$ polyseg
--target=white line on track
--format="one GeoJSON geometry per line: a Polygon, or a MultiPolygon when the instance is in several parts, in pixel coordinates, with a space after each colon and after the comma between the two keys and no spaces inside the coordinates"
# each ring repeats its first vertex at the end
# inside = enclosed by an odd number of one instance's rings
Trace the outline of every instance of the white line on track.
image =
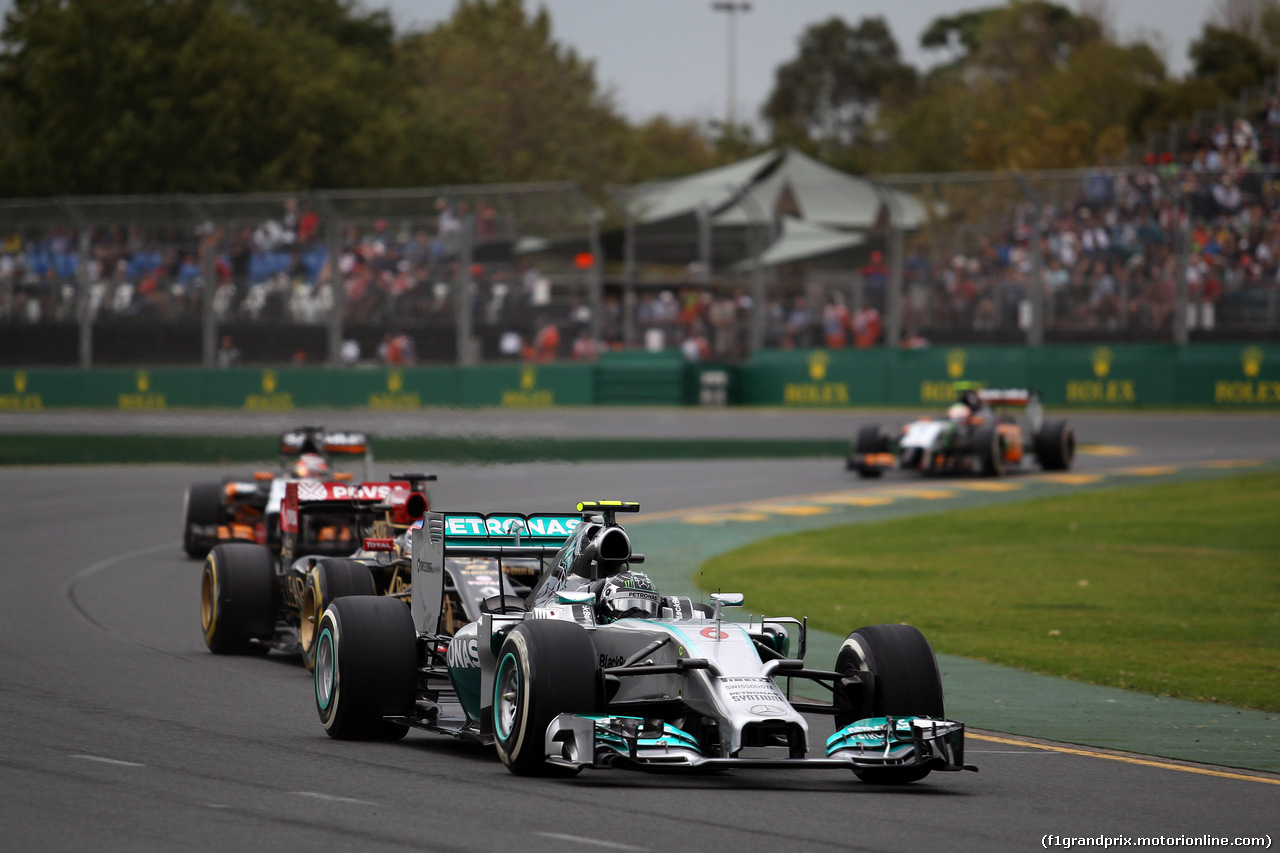
{"type": "Polygon", "coordinates": [[[327,801],[376,806],[378,803],[366,800],[319,793],[320,792],[294,791],[294,795],[327,801]]]}
{"type": "Polygon", "coordinates": [[[615,842],[607,841],[551,832],[537,832],[536,835],[555,840],[565,841],[611,849],[637,851],[645,851],[647,848],[615,842]]]}
{"type": "Polygon", "coordinates": [[[146,766],[144,764],[104,757],[85,754],[75,754],[68,757],[75,759],[91,761],[119,766],[138,767],[146,766]]]}

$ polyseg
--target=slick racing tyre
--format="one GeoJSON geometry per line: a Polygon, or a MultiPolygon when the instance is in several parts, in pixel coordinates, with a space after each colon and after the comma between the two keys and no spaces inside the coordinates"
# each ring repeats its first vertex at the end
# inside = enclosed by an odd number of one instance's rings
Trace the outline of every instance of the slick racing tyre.
{"type": "Polygon", "coordinates": [[[205,642],[209,649],[216,654],[266,653],[269,649],[263,644],[274,636],[276,619],[275,576],[272,558],[266,547],[247,543],[223,543],[214,547],[206,557],[201,580],[201,619],[205,642]]]}
{"type": "Polygon", "coordinates": [[[1005,446],[997,425],[989,424],[978,428],[973,435],[973,444],[979,463],[979,468],[982,476],[1002,476],[1005,472],[1005,446]]]}
{"type": "Polygon", "coordinates": [[[1045,421],[1035,438],[1035,451],[1042,469],[1048,471],[1059,471],[1071,469],[1075,453],[1075,438],[1073,429],[1069,422],[1064,420],[1045,421]]]}
{"type": "Polygon", "coordinates": [[[223,487],[218,483],[195,483],[186,490],[183,504],[182,535],[183,547],[188,556],[195,558],[205,557],[216,542],[217,536],[217,528],[221,521],[223,487]]]}
{"type": "MultiPolygon", "coordinates": [[[[834,722],[838,730],[860,719],[884,716],[927,716],[937,719],[945,718],[941,680],[935,656],[923,634],[911,625],[892,624],[863,627],[851,633],[843,644],[838,655],[835,671],[842,674],[859,673],[865,685],[850,695],[837,691],[835,703],[839,709],[834,722]]],[[[911,767],[895,768],[889,767],[854,771],[861,781],[876,784],[902,784],[917,781],[928,775],[929,768],[911,767]]]]}
{"type": "Polygon", "coordinates": [[[863,426],[858,431],[854,447],[854,455],[849,458],[847,468],[856,470],[861,478],[876,478],[882,475],[884,469],[874,466],[856,463],[854,458],[872,454],[888,452],[890,445],[889,438],[878,425],[863,426]]]}
{"type": "Polygon", "coordinates": [[[500,648],[494,686],[493,706],[495,743],[500,758],[512,773],[519,775],[554,775],[573,772],[545,763],[545,734],[550,723],[561,713],[593,714],[597,707],[597,659],[591,636],[578,623],[544,620],[529,620],[516,625],[500,648]]]}
{"type": "Polygon", "coordinates": [[[408,716],[413,710],[417,681],[416,633],[409,607],[399,599],[376,596],[358,596],[338,599],[330,603],[320,619],[315,644],[315,698],[318,715],[330,737],[343,740],[400,739],[408,732],[408,725],[384,720],[388,716],[408,716]]]}
{"type": "Polygon", "coordinates": [[[369,567],[357,561],[345,559],[323,559],[308,573],[300,607],[299,638],[304,663],[309,670],[314,668],[315,640],[320,619],[329,603],[338,598],[353,596],[371,596],[377,593],[369,567]]]}

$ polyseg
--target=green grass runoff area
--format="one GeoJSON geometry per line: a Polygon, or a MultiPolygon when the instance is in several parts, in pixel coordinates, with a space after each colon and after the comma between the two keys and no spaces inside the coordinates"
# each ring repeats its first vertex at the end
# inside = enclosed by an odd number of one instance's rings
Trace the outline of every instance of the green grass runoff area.
{"type": "Polygon", "coordinates": [[[784,535],[723,554],[704,565],[703,588],[743,592],[754,611],[808,615],[812,626],[842,636],[855,625],[906,622],[921,629],[937,651],[1089,682],[1174,697],[1280,711],[1280,473],[1264,473],[1165,485],[1093,490],[1067,496],[784,535]]]}

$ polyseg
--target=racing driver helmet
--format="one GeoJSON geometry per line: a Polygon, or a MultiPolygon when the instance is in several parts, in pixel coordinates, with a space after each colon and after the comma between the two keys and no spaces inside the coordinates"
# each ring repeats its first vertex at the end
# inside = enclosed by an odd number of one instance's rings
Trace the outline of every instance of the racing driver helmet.
{"type": "Polygon", "coordinates": [[[962,402],[958,402],[949,407],[948,412],[948,418],[952,421],[958,423],[967,421],[971,414],[971,408],[962,402]]]}
{"type": "Polygon", "coordinates": [[[660,614],[661,597],[645,573],[625,571],[597,581],[590,587],[596,596],[596,613],[599,623],[606,624],[625,618],[654,618],[660,614]]]}
{"type": "Polygon", "coordinates": [[[294,475],[299,479],[314,480],[323,479],[329,475],[329,465],[323,456],[313,453],[304,453],[299,455],[294,466],[294,475]]]}

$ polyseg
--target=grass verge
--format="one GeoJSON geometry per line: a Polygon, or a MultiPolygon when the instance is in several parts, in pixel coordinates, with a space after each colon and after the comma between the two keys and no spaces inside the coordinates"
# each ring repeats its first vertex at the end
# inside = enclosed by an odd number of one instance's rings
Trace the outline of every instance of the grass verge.
{"type": "MultiPolygon", "coordinates": [[[[746,440],[587,438],[583,439],[468,437],[374,438],[373,445],[377,459],[496,464],[541,461],[598,461],[619,460],[841,457],[848,453],[848,442],[836,440],[746,440]]],[[[0,465],[180,463],[207,464],[265,461],[275,459],[275,436],[217,437],[190,436],[52,435],[0,435],[0,465]]]]}
{"type": "Polygon", "coordinates": [[[970,657],[1044,673],[1156,694],[1280,711],[1280,474],[1268,473],[1178,484],[1092,491],[1070,496],[780,536],[717,557],[703,566],[703,586],[743,592],[755,611],[808,615],[813,626],[840,636],[859,625],[905,621],[923,630],[937,652],[970,657]]]}

